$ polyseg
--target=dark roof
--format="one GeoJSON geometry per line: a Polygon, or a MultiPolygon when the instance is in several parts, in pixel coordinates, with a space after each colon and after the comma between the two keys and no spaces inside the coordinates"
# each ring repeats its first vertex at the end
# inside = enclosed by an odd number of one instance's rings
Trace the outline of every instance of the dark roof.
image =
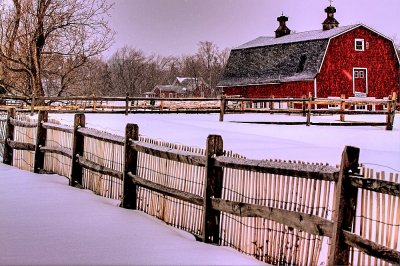
{"type": "Polygon", "coordinates": [[[180,94],[184,94],[191,90],[189,90],[186,88],[182,86],[176,85],[156,85],[152,91],[150,92],[154,93],[158,88],[160,91],[161,92],[174,92],[180,94]]]}
{"type": "Polygon", "coordinates": [[[232,50],[222,77],[217,85],[221,87],[232,86],[253,85],[294,81],[309,80],[313,80],[318,72],[323,60],[330,39],[361,25],[355,25],[340,27],[328,31],[318,30],[291,34],[279,38],[269,37],[260,37],[242,45],[232,50]]]}

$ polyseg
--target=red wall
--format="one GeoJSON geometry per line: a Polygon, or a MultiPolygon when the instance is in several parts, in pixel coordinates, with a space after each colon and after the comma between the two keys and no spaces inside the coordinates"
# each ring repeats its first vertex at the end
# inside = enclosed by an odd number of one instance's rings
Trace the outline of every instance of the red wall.
{"type": "Polygon", "coordinates": [[[353,67],[367,68],[368,81],[368,97],[372,97],[381,98],[386,97],[393,92],[398,92],[399,84],[399,66],[392,42],[371,31],[364,27],[359,27],[351,31],[331,39],[322,68],[317,77],[317,97],[339,96],[345,94],[346,98],[354,96],[353,91],[353,67]],[[365,51],[355,51],[354,42],[356,38],[359,39],[364,39],[365,51]]]}
{"type": "MultiPolygon", "coordinates": [[[[345,93],[346,98],[354,96],[353,89],[353,67],[367,68],[368,80],[368,97],[372,97],[381,98],[386,97],[394,92],[399,93],[399,78],[400,72],[399,65],[392,42],[371,31],[362,26],[332,39],[331,40],[320,72],[317,76],[317,97],[321,98],[331,96],[340,96],[345,93]],[[365,51],[355,51],[355,46],[354,42],[356,38],[359,39],[364,39],[365,51]]],[[[226,95],[240,95],[244,97],[257,98],[271,97],[272,94],[276,97],[299,97],[306,95],[310,92],[314,95],[314,81],[296,82],[251,86],[247,86],[228,88],[222,89],[226,95]]]]}
{"type": "Polygon", "coordinates": [[[290,82],[277,84],[259,85],[247,86],[224,88],[223,91],[225,95],[239,95],[246,98],[268,98],[272,96],[276,98],[286,97],[301,98],[303,95],[308,96],[309,92],[314,93],[314,81],[301,81],[299,82],[290,82]]]}

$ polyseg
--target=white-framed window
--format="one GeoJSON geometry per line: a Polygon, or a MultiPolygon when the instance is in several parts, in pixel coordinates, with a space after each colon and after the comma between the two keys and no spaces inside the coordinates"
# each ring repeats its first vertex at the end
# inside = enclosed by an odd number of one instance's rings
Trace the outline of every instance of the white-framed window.
{"type": "Polygon", "coordinates": [[[364,51],[365,49],[365,44],[364,39],[355,39],[355,50],[358,51],[364,51]]]}
{"type": "Polygon", "coordinates": [[[355,105],[355,110],[367,110],[367,105],[363,104],[358,104],[360,105],[355,105]]]}
{"type": "Polygon", "coordinates": [[[359,71],[359,78],[364,78],[364,71],[359,71]]]}
{"type": "Polygon", "coordinates": [[[359,76],[359,72],[356,70],[354,70],[354,78],[358,78],[359,76]]]}

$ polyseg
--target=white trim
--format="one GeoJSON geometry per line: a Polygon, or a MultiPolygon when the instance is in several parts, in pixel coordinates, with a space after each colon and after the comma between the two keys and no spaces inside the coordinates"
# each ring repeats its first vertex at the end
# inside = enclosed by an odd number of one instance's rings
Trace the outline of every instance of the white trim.
{"type": "Polygon", "coordinates": [[[360,69],[365,70],[365,78],[366,82],[366,86],[365,90],[366,89],[365,93],[368,94],[368,69],[363,67],[353,67],[352,73],[353,85],[353,94],[355,94],[356,93],[355,88],[355,70],[358,69],[356,70],[360,69]]]}
{"type": "Polygon", "coordinates": [[[355,51],[365,51],[365,40],[362,38],[355,38],[354,43],[354,47],[355,51]],[[357,46],[357,42],[361,42],[361,49],[358,49],[357,46]]]}
{"type": "Polygon", "coordinates": [[[317,81],[315,77],[314,82],[314,97],[317,98],[317,81]]]}

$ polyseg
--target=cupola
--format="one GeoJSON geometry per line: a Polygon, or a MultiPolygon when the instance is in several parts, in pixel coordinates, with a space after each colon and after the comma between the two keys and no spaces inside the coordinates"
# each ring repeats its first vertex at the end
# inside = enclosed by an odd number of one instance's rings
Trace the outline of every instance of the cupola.
{"type": "Polygon", "coordinates": [[[279,23],[279,27],[275,31],[275,37],[278,38],[287,35],[289,35],[291,31],[286,25],[287,20],[288,22],[288,17],[284,16],[282,12],[282,15],[276,19],[279,23]]]}
{"type": "Polygon", "coordinates": [[[334,18],[334,13],[336,13],[336,8],[330,5],[325,10],[326,14],[327,12],[327,17],[322,24],[323,24],[323,30],[329,30],[335,28],[339,26],[339,22],[334,18]]]}

